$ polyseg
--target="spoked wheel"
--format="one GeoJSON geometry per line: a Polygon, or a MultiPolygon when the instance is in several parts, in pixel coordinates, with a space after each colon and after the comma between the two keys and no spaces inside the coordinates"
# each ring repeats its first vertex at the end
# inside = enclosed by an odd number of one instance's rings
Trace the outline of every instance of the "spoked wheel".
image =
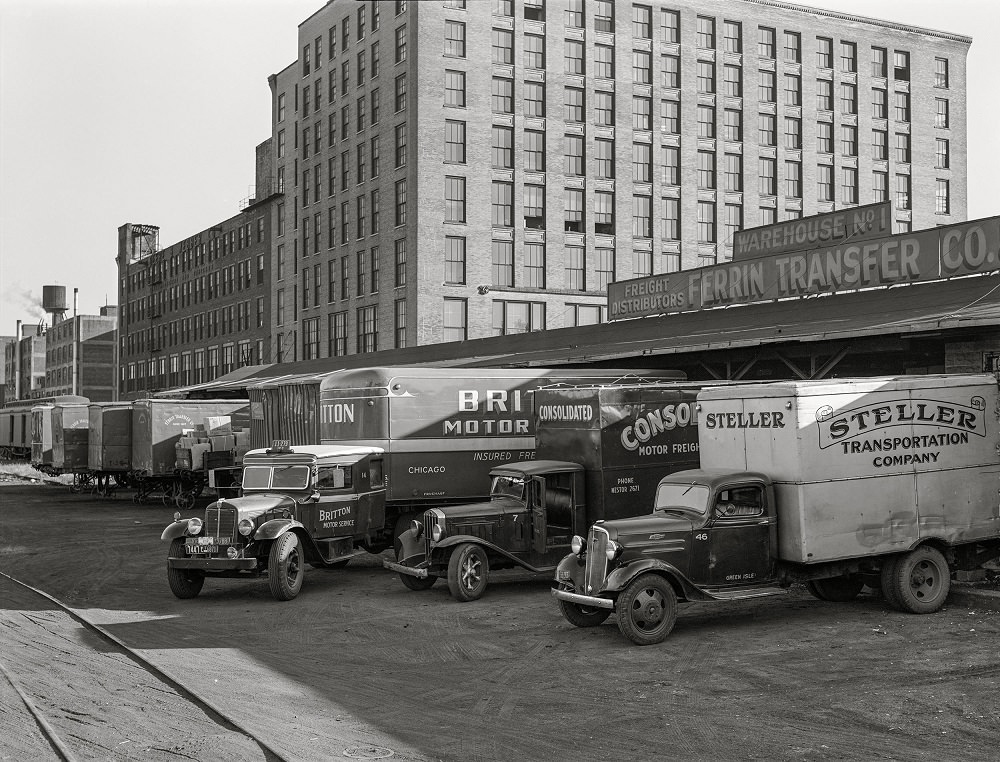
{"type": "Polygon", "coordinates": [[[950,570],[944,556],[933,547],[922,546],[898,558],[890,575],[893,603],[902,611],[921,614],[935,612],[943,606],[950,590],[950,570]]]}
{"type": "Polygon", "coordinates": [[[269,555],[268,574],[269,587],[273,597],[277,600],[286,601],[295,598],[301,589],[304,575],[301,548],[297,535],[293,532],[287,532],[273,542],[269,555]]]}
{"type": "Polygon", "coordinates": [[[649,645],[662,642],[672,630],[677,618],[677,599],[673,588],[667,580],[655,574],[644,574],[632,581],[621,594],[617,602],[618,624],[622,634],[638,645],[649,645]]]}
{"type": "Polygon", "coordinates": [[[449,590],[455,599],[464,602],[475,600],[482,596],[488,584],[489,562],[485,550],[478,545],[471,543],[466,543],[459,546],[453,551],[449,560],[448,575],[449,590]]]}

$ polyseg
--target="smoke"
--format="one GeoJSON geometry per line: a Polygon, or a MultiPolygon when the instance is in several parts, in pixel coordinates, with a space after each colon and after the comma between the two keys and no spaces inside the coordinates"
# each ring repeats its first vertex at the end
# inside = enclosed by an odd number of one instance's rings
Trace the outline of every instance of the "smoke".
{"type": "Polygon", "coordinates": [[[44,320],[47,316],[42,306],[42,300],[30,290],[15,286],[6,289],[6,298],[13,302],[17,303],[24,312],[31,318],[35,318],[44,320]]]}

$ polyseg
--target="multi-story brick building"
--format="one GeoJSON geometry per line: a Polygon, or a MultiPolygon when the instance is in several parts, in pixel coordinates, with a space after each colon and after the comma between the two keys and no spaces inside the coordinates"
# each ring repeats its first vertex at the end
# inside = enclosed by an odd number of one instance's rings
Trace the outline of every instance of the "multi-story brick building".
{"type": "Polygon", "coordinates": [[[266,176],[260,172],[260,157],[270,150],[270,140],[258,147],[258,197],[247,202],[241,213],[169,247],[160,249],[158,226],[127,224],[120,227],[117,259],[119,278],[119,397],[132,398],[166,388],[208,381],[242,366],[273,362],[276,355],[270,334],[271,198],[266,176]]]}
{"type": "Polygon", "coordinates": [[[45,390],[46,396],[69,395],[82,395],[93,401],[109,401],[115,399],[115,355],[117,339],[117,306],[100,307],[100,315],[74,315],[53,324],[46,332],[45,390]]]}
{"type": "Polygon", "coordinates": [[[272,77],[274,178],[283,196],[274,208],[273,339],[281,360],[323,357],[600,321],[608,282],[728,260],[734,230],[884,200],[894,201],[896,232],[958,221],[966,216],[966,57],[971,38],[779,2],[760,0],[512,0],[431,2],[332,0],[298,26],[298,60],[272,77]]]}

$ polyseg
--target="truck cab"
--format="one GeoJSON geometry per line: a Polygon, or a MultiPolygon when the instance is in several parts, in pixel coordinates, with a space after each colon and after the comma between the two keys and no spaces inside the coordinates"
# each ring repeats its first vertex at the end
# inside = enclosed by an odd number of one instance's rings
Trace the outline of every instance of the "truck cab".
{"type": "Polygon", "coordinates": [[[599,624],[616,609],[621,632],[638,644],[658,643],[672,630],[678,601],[730,600],[782,593],[777,577],[777,516],[772,482],[762,473],[725,471],[721,469],[698,469],[673,473],[658,482],[652,515],[594,523],[587,536],[573,538],[573,552],[558,565],[553,592],[566,619],[579,627],[599,624]]]}
{"type": "Polygon", "coordinates": [[[299,594],[306,564],[319,568],[338,568],[346,565],[358,550],[373,541],[385,522],[385,485],[382,449],[373,447],[320,445],[291,447],[284,441],[268,449],[252,450],[244,456],[241,497],[221,498],[207,506],[204,516],[182,519],[178,513],[160,538],[171,543],[167,562],[168,582],[177,598],[197,597],[207,577],[229,578],[267,576],[272,595],[279,600],[289,600],[299,594]]]}
{"type": "Polygon", "coordinates": [[[489,570],[519,567],[538,573],[552,570],[569,549],[572,536],[586,530],[584,468],[577,463],[543,460],[508,464],[491,469],[491,499],[485,502],[434,508],[427,511],[400,537],[401,547],[396,562],[384,561],[385,567],[398,572],[404,584],[412,590],[428,589],[440,577],[446,577],[452,595],[459,601],[476,600],[486,590],[489,570]]]}

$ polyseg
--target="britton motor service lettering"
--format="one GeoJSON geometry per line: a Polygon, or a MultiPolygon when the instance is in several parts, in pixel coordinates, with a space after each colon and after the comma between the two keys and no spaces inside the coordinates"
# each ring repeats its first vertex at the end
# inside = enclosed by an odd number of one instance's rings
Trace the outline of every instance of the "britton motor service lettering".
{"type": "Polygon", "coordinates": [[[637,450],[640,455],[664,455],[698,451],[698,442],[673,442],[664,444],[653,441],[657,436],[676,429],[697,426],[697,414],[695,404],[683,403],[669,404],[657,409],[646,411],[636,417],[634,421],[623,429],[620,437],[621,443],[625,450],[633,452],[637,450]]]}
{"type": "Polygon", "coordinates": [[[944,448],[968,445],[972,436],[986,437],[985,404],[984,398],[976,396],[966,405],[941,400],[893,400],[836,412],[829,406],[822,407],[816,412],[820,449],[835,447],[842,455],[858,455],[872,453],[874,467],[890,467],[934,463],[938,462],[944,448]],[[918,427],[927,427],[930,431],[919,431],[918,427]]]}

